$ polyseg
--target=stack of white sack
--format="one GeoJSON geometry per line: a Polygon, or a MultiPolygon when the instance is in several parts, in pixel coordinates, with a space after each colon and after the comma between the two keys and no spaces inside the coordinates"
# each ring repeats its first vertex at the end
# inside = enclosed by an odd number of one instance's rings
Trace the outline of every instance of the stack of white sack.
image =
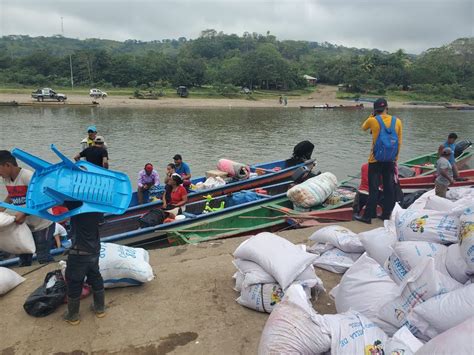
{"type": "Polygon", "coordinates": [[[211,177],[207,178],[204,182],[198,182],[196,185],[195,189],[198,190],[206,190],[223,186],[227,183],[220,177],[218,176],[216,177],[211,177]]]}
{"type": "MultiPolygon", "coordinates": [[[[99,269],[103,279],[105,288],[112,288],[143,285],[141,284],[152,281],[155,277],[151,266],[149,263],[149,252],[142,248],[134,248],[111,243],[101,243],[101,247],[99,261],[99,269]]],[[[68,264],[61,260],[60,265],[63,275],[68,264]]]]}
{"type": "Polygon", "coordinates": [[[238,271],[234,274],[235,284],[235,290],[241,294],[236,301],[243,306],[262,312],[271,313],[274,308],[281,300],[287,288],[292,284],[297,284],[302,286],[306,293],[307,298],[311,298],[311,289],[318,291],[323,290],[323,283],[316,275],[312,264],[316,255],[308,253],[300,246],[294,244],[283,238],[271,233],[260,233],[243,242],[234,252],[234,263],[238,271]]]}
{"type": "Polygon", "coordinates": [[[344,227],[336,225],[331,225],[320,229],[313,233],[309,238],[309,240],[316,243],[307,250],[318,255],[313,265],[320,268],[336,273],[344,273],[358,259],[365,249],[357,235],[348,229],[344,227]]]}
{"type": "Polygon", "coordinates": [[[329,172],[326,172],[309,179],[302,183],[295,186],[288,190],[287,197],[293,202],[295,206],[302,208],[309,208],[323,203],[337,188],[337,179],[335,175],[329,172]]]}
{"type": "Polygon", "coordinates": [[[442,211],[446,211],[446,209],[449,205],[449,201],[455,204],[450,206],[463,210],[463,206],[469,205],[469,201],[474,201],[474,189],[467,187],[450,187],[447,193],[447,198],[445,199],[436,196],[434,189],[428,191],[419,197],[413,204],[408,207],[409,210],[419,210],[428,209],[442,211]],[[442,201],[441,199],[445,200],[447,201],[442,201]]]}
{"type": "Polygon", "coordinates": [[[280,353],[289,354],[318,354],[329,353],[334,355],[351,354],[394,354],[398,353],[408,355],[414,354],[423,344],[410,333],[406,327],[399,330],[391,339],[373,322],[358,312],[350,311],[333,315],[321,315],[316,312],[306,298],[301,285],[292,285],[288,290],[281,303],[277,305],[267,321],[262,334],[258,351],[259,355],[280,353]]]}
{"type": "Polygon", "coordinates": [[[26,223],[19,224],[15,223],[15,217],[4,212],[0,212],[0,251],[4,251],[11,254],[32,254],[36,251],[34,239],[30,230],[26,223]]]}

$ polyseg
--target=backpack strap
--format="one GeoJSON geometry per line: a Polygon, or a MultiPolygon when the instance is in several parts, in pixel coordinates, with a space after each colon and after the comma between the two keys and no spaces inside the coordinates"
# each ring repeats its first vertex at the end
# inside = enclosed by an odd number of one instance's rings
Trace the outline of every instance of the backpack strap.
{"type": "Polygon", "coordinates": [[[393,131],[395,131],[395,129],[397,118],[396,116],[392,116],[391,119],[391,124],[390,129],[393,131]]]}
{"type": "Polygon", "coordinates": [[[380,115],[376,115],[375,117],[379,124],[380,128],[381,131],[383,128],[387,128],[386,127],[384,123],[383,120],[380,115]]]}

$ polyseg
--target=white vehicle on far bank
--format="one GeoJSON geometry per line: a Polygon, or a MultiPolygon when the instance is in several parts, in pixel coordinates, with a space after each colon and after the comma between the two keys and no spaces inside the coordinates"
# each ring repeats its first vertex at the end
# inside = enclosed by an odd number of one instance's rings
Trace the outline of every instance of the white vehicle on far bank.
{"type": "Polygon", "coordinates": [[[90,94],[88,95],[94,99],[102,98],[103,100],[106,96],[107,98],[107,93],[98,89],[94,88],[92,89],[90,89],[90,94]]]}

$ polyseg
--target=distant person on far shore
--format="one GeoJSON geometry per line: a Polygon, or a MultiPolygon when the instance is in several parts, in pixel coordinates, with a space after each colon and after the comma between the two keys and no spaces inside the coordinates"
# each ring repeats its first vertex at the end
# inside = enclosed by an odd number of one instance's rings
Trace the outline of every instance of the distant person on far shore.
{"type": "MultiPolygon", "coordinates": [[[[81,142],[81,150],[83,150],[94,145],[95,145],[95,139],[97,135],[97,129],[95,125],[92,125],[87,128],[87,134],[88,134],[81,142]]],[[[107,149],[107,145],[104,140],[104,148],[107,149]]]]}
{"type": "Polygon", "coordinates": [[[283,101],[284,99],[284,106],[287,106],[288,104],[288,100],[287,96],[284,96],[283,101]]]}
{"type": "Polygon", "coordinates": [[[455,158],[454,153],[455,153],[456,143],[455,143],[458,137],[456,133],[450,133],[447,139],[444,143],[439,146],[438,151],[438,158],[442,157],[442,153],[445,148],[450,148],[451,152],[449,157],[448,158],[449,162],[451,165],[453,173],[453,176],[455,180],[462,181],[466,179],[464,179],[459,177],[459,172],[457,167],[455,158]]]}
{"type": "Polygon", "coordinates": [[[173,158],[175,166],[175,170],[176,174],[180,175],[183,180],[183,185],[186,189],[190,186],[191,182],[191,171],[189,166],[187,163],[183,162],[182,157],[180,154],[176,154],[173,158]]]}
{"type": "Polygon", "coordinates": [[[435,192],[437,196],[441,197],[446,198],[446,194],[448,189],[448,186],[454,182],[453,175],[454,171],[453,167],[450,162],[450,157],[452,153],[451,148],[447,147],[442,150],[441,155],[436,164],[437,168],[437,177],[435,181],[435,192]]]}
{"type": "Polygon", "coordinates": [[[104,140],[102,136],[96,136],[94,141],[94,145],[87,148],[79,153],[74,157],[75,161],[79,161],[81,158],[85,158],[89,162],[98,166],[108,169],[109,166],[108,153],[107,149],[105,149],[104,144],[104,140]]]}
{"type": "Polygon", "coordinates": [[[379,98],[374,103],[374,113],[363,123],[362,128],[365,131],[370,129],[372,136],[372,146],[368,162],[368,172],[369,195],[365,211],[363,216],[354,216],[355,220],[370,224],[372,219],[376,214],[376,208],[379,195],[380,176],[382,177],[383,191],[383,211],[380,218],[384,220],[389,219],[395,203],[395,168],[402,142],[402,123],[400,119],[395,116],[388,115],[388,106],[387,101],[383,98],[379,98]]]}
{"type": "Polygon", "coordinates": [[[279,104],[282,105],[283,103],[283,98],[281,94],[279,97],[279,104]]]}
{"type": "Polygon", "coordinates": [[[143,195],[144,191],[148,191],[151,187],[155,186],[159,186],[160,182],[159,175],[157,171],[153,167],[152,163],[147,163],[144,168],[144,169],[139,172],[138,177],[138,183],[137,196],[139,204],[143,204],[143,195]]]}

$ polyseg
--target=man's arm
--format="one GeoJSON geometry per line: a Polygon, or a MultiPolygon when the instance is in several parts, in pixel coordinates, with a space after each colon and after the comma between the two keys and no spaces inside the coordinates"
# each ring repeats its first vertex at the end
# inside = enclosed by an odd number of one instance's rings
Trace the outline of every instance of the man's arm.
{"type": "Polygon", "coordinates": [[[137,180],[137,185],[139,188],[143,188],[144,184],[143,183],[143,177],[141,173],[142,172],[139,172],[137,180]]]}
{"type": "Polygon", "coordinates": [[[102,160],[102,166],[106,169],[110,168],[109,167],[108,157],[106,156],[104,156],[102,160]]]}
{"type": "Polygon", "coordinates": [[[403,139],[403,127],[402,122],[401,120],[397,118],[397,123],[398,131],[397,129],[398,143],[398,149],[396,159],[397,162],[401,148],[403,139]]]}
{"type": "Polygon", "coordinates": [[[191,178],[191,172],[189,166],[185,165],[187,166],[184,166],[184,174],[182,176],[183,179],[186,180],[190,180],[191,178]]]}
{"type": "Polygon", "coordinates": [[[362,130],[366,131],[371,128],[371,126],[370,122],[373,118],[372,116],[368,118],[367,118],[365,122],[362,125],[362,130]]]}
{"type": "MultiPolygon", "coordinates": [[[[9,196],[6,196],[6,198],[4,200],[5,203],[9,203],[10,204],[11,202],[11,198],[10,200],[9,196]]],[[[1,207],[0,208],[0,212],[4,212],[6,209],[7,208],[1,207]]]]}
{"type": "Polygon", "coordinates": [[[438,149],[438,158],[441,157],[442,153],[442,152],[444,149],[444,145],[440,145],[438,149]]]}
{"type": "Polygon", "coordinates": [[[448,180],[449,180],[450,184],[451,184],[455,181],[449,176],[448,172],[448,169],[447,168],[445,169],[440,169],[440,175],[444,177],[448,180]]]}
{"type": "Polygon", "coordinates": [[[85,156],[84,152],[89,148],[86,148],[75,156],[74,155],[74,160],[77,162],[78,161],[83,157],[85,156]]]}
{"type": "Polygon", "coordinates": [[[157,172],[155,175],[154,184],[155,186],[159,186],[160,184],[160,180],[159,175],[157,172]]]}

